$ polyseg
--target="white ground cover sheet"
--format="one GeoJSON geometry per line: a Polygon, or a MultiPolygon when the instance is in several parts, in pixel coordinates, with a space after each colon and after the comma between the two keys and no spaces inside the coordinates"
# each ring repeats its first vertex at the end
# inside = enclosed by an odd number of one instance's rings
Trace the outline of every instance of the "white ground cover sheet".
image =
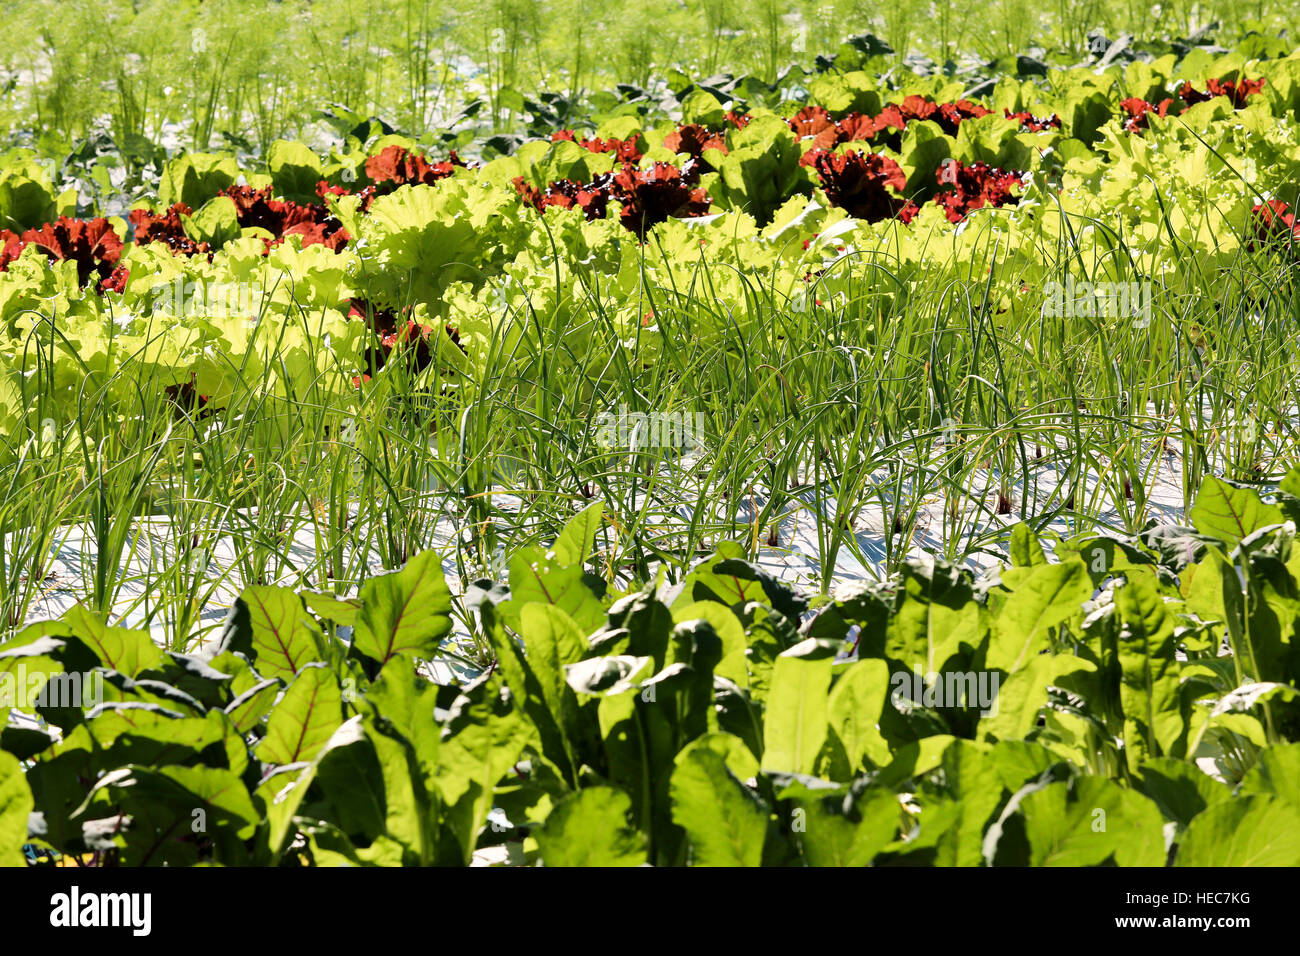
{"type": "MultiPolygon", "coordinates": [[[[945,552],[945,544],[955,544],[955,553],[966,551],[965,542],[1024,520],[1018,506],[1025,500],[1025,488],[1012,484],[1013,513],[996,515],[998,476],[990,472],[976,472],[955,530],[950,513],[945,527],[945,499],[937,494],[918,501],[918,521],[907,544],[909,557],[945,552]]],[[[166,517],[139,518],[121,567],[113,612],[119,625],[140,627],[164,597],[151,585],[158,572],[176,562],[175,542],[166,517]]],[[[796,499],[785,509],[775,547],[769,544],[769,528],[752,529],[760,545],[756,563],[782,580],[815,591],[822,581],[817,524],[810,503],[796,499]]],[[[28,622],[55,617],[86,598],[95,561],[95,543],[83,526],[60,529],[47,575],[27,615],[28,622]]],[[[867,505],[855,518],[853,539],[837,553],[830,589],[832,595],[884,576],[887,537],[892,523],[878,501],[867,505]]],[[[212,546],[209,565],[210,589],[202,602],[195,642],[212,640],[242,587],[232,538],[222,537],[212,546]]],[[[1181,522],[1184,496],[1176,457],[1163,456],[1143,471],[1150,476],[1143,518],[1164,524],[1181,522]]],[[[274,583],[303,587],[303,572],[313,564],[316,553],[315,532],[306,520],[286,544],[287,565],[274,583]]],[[[1105,506],[1107,492],[1095,473],[1084,480],[1085,500],[1100,492],[1102,505],[1096,519],[1086,522],[1057,518],[1046,526],[1066,536],[1088,530],[1123,527],[1118,509],[1105,506]]],[[[444,570],[453,593],[462,591],[456,557],[460,538],[451,518],[437,524],[431,545],[442,553],[444,570]]],[[[1049,501],[1062,476],[1047,467],[1033,473],[1031,501],[1049,501]]],[[[967,554],[964,563],[974,568],[996,564],[1001,556],[992,548],[967,554]]],[[[387,570],[378,554],[349,556],[375,574],[387,570]]],[[[764,503],[756,497],[739,505],[739,520],[748,522],[764,503]]],[[[503,494],[494,496],[495,506],[512,511],[512,498],[503,494]]],[[[452,677],[451,664],[433,663],[442,678],[452,677]]],[[[450,640],[463,641],[468,635],[459,623],[450,640]]],[[[157,640],[163,641],[163,625],[151,626],[157,640]]],[[[677,517],[688,522],[689,513],[677,517]]]]}

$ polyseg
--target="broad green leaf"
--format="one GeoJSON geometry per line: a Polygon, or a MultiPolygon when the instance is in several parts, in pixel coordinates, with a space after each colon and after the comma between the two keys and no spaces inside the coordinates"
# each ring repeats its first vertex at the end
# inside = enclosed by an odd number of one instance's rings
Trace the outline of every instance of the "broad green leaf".
{"type": "Polygon", "coordinates": [[[228,196],[216,196],[208,201],[199,209],[191,215],[182,217],[182,224],[186,236],[196,242],[206,242],[214,249],[219,249],[227,243],[239,237],[241,231],[234,202],[228,196]]]}
{"type": "Polygon", "coordinates": [[[1187,729],[1185,708],[1181,692],[1181,664],[1176,660],[1177,641],[1173,614],[1159,591],[1154,572],[1144,569],[1129,569],[1125,584],[1114,589],[1115,608],[1120,620],[1117,649],[1121,673],[1120,700],[1125,718],[1125,745],[1130,768],[1135,772],[1143,760],[1159,755],[1182,756],[1187,729]]]}
{"type": "Polygon", "coordinates": [[[320,748],[343,722],[340,685],[334,674],[323,665],[309,664],[299,673],[270,714],[266,735],[257,748],[257,757],[267,763],[283,765],[312,760],[320,748]]]}
{"type": "Polygon", "coordinates": [[[436,788],[438,760],[442,729],[435,716],[438,687],[420,674],[411,659],[398,657],[390,661],[375,680],[364,691],[364,702],[374,707],[374,714],[393,726],[411,745],[422,769],[426,788],[431,791],[436,788]]]}
{"type": "Polygon", "coordinates": [[[437,837],[438,765],[442,728],[435,718],[437,687],[419,675],[412,660],[398,656],[389,662],[379,676],[365,691],[364,702],[374,708],[365,718],[365,731],[375,751],[384,797],[384,833],[407,848],[411,862],[427,865],[435,860],[437,837]]]}
{"type": "Polygon", "coordinates": [[[646,862],[646,853],[642,836],[627,824],[631,801],[625,792],[611,787],[598,786],[583,789],[564,798],[554,807],[543,825],[534,832],[543,862],[546,866],[589,866],[604,867],[635,866],[646,862]]]}
{"type": "MultiPolygon", "coordinates": [[[[556,682],[557,674],[539,674],[537,669],[558,668],[558,680],[565,680],[563,666],[556,653],[550,653],[539,643],[535,660],[514,636],[506,631],[492,605],[486,602],[481,606],[480,613],[496,657],[497,667],[515,704],[527,715],[528,721],[536,730],[544,755],[559,767],[572,784],[577,768],[573,766],[563,727],[566,709],[564,702],[566,692],[575,707],[578,699],[566,682],[562,688],[556,682]]],[[[522,632],[525,626],[516,619],[516,628],[522,632]]],[[[561,633],[568,633],[567,629],[561,628],[561,633]]]]}
{"type": "Polygon", "coordinates": [[[164,663],[164,653],[154,644],[147,631],[108,626],[81,605],[76,605],[64,613],[61,622],[69,626],[73,634],[87,645],[99,658],[104,665],[129,677],[135,677],[141,673],[158,667],[164,663]]]}
{"type": "Polygon", "coordinates": [[[721,658],[713,668],[715,674],[733,681],[741,687],[748,687],[750,683],[748,664],[749,646],[744,627],[731,609],[714,601],[699,601],[683,605],[675,602],[672,613],[674,624],[703,620],[711,626],[721,642],[721,658]]]}
{"type": "Polygon", "coordinates": [[[151,768],[130,765],[108,772],[96,782],[76,816],[81,820],[85,835],[120,848],[125,866],[194,864],[198,860],[196,835],[213,837],[220,852],[232,854],[226,861],[236,865],[249,862],[243,846],[220,838],[223,832],[242,841],[251,837],[261,817],[241,779],[228,769],[204,766],[151,768]]]}
{"type": "Polygon", "coordinates": [[[551,550],[555,553],[557,561],[566,566],[582,566],[591,551],[593,540],[601,525],[603,517],[603,502],[597,501],[587,507],[570,519],[555,542],[551,550]]]}
{"type": "MultiPolygon", "coordinates": [[[[803,151],[795,136],[778,116],[759,116],[745,128],[728,132],[728,152],[706,148],[704,157],[719,173],[708,187],[713,198],[724,208],[743,210],[752,216],[759,227],[767,225],[784,202],[796,193],[809,194],[812,190],[811,180],[799,162],[803,151]]],[[[696,90],[693,96],[703,91],[696,90]]]]}
{"type": "Polygon", "coordinates": [[[300,594],[307,606],[322,619],[347,627],[353,627],[360,607],[360,602],[357,598],[343,599],[331,593],[310,591],[302,591],[300,594]]]}
{"type": "Polygon", "coordinates": [[[888,745],[879,728],[879,722],[889,694],[889,671],[887,662],[879,659],[868,659],[854,662],[843,669],[835,679],[827,701],[827,716],[829,724],[844,747],[852,772],[865,767],[868,761],[877,766],[884,766],[893,759],[888,745]]]}
{"type": "Polygon", "coordinates": [[[300,818],[297,822],[299,829],[307,838],[311,858],[317,867],[362,866],[366,867],[401,866],[406,850],[401,844],[382,835],[367,847],[357,848],[340,829],[332,824],[318,821],[309,822],[300,818]]]}
{"type": "Polygon", "coordinates": [[[1300,550],[1293,545],[1292,561],[1286,565],[1273,554],[1253,554],[1250,560],[1250,616],[1241,639],[1236,641],[1236,652],[1243,656],[1243,667],[1260,681],[1293,682],[1300,680],[1300,590],[1295,577],[1300,550]]]}
{"type": "Polygon", "coordinates": [[[274,184],[276,195],[297,202],[318,202],[315,192],[317,182],[324,176],[320,160],[314,152],[302,143],[276,139],[267,151],[267,166],[274,184]]]}
{"type": "Polygon", "coordinates": [[[340,748],[368,745],[362,726],[362,715],[358,714],[341,723],[318,751],[313,761],[304,766],[298,765],[288,766],[264,779],[258,787],[257,793],[265,802],[268,827],[268,843],[273,865],[277,864],[293,828],[293,821],[306,796],[321,761],[340,748]]]}
{"type": "MultiPolygon", "coordinates": [[[[323,747],[314,763],[314,776],[311,783],[313,795],[320,798],[303,807],[298,815],[331,821],[347,833],[353,845],[365,846],[385,835],[389,812],[386,779],[375,743],[367,725],[367,715],[362,714],[360,723],[366,738],[355,745],[336,747],[326,751],[323,747]]],[[[411,848],[399,843],[407,852],[411,848]]]]}
{"type": "Polygon", "coordinates": [[[1142,794],[1123,788],[1109,778],[1088,776],[1076,779],[1072,790],[1068,781],[1054,783],[1028,795],[1020,805],[1031,850],[1031,866],[1094,866],[1111,859],[1120,866],[1160,866],[1165,860],[1163,820],[1155,804],[1142,794]]]}
{"type": "Polygon", "coordinates": [[[1044,564],[1036,566],[1032,574],[1022,582],[1007,600],[996,620],[995,632],[986,657],[986,666],[1013,674],[1047,646],[1049,629],[1057,626],[1079,612],[1081,604],[1093,594],[1093,586],[1082,563],[1074,560],[1052,565],[1044,564]]]}
{"type": "Polygon", "coordinates": [[[937,172],[944,159],[951,157],[955,143],[945,135],[940,127],[932,121],[908,122],[904,131],[900,148],[900,165],[908,176],[904,193],[911,195],[935,182],[937,172]]]}
{"type": "Polygon", "coordinates": [[[738,543],[726,541],[719,544],[715,553],[705,558],[691,568],[683,579],[680,592],[673,606],[705,601],[716,601],[730,607],[752,601],[767,603],[767,596],[760,580],[756,577],[742,577],[732,574],[718,573],[715,569],[726,562],[743,560],[745,551],[738,543]]]}
{"type": "MultiPolygon", "coordinates": [[[[228,697],[228,701],[232,701],[254,687],[263,682],[263,678],[250,663],[246,655],[229,650],[225,650],[208,659],[208,665],[221,672],[231,674],[231,679],[223,689],[228,697]]],[[[251,627],[247,631],[251,636],[251,627]]]]}
{"type": "Polygon", "coordinates": [[[0,645],[0,728],[5,727],[10,709],[15,707],[30,712],[34,709],[40,695],[50,680],[65,672],[63,664],[49,655],[59,653],[66,643],[56,638],[45,636],[21,644],[13,641],[0,645]]]}
{"type": "Polygon", "coordinates": [[[666,712],[676,698],[671,696],[657,697],[658,685],[642,683],[644,690],[632,689],[600,698],[597,712],[604,756],[609,769],[608,779],[629,794],[632,800],[632,811],[641,829],[652,834],[656,845],[656,864],[662,861],[678,864],[677,851],[683,839],[681,830],[674,826],[669,790],[675,760],[680,746],[674,724],[666,712]]]}
{"type": "Polygon", "coordinates": [[[430,549],[416,555],[399,571],[367,579],[360,589],[361,608],[357,616],[354,641],[356,648],[382,665],[399,653],[425,658],[433,655],[451,627],[450,615],[451,599],[438,552],[430,549]]]}
{"type": "Polygon", "coordinates": [[[97,709],[96,716],[86,721],[86,728],[93,740],[107,752],[106,759],[112,765],[135,764],[157,766],[178,763],[197,762],[197,754],[209,746],[224,740],[226,723],[218,710],[204,717],[170,717],[160,710],[131,709],[97,709]]]}
{"type": "Polygon", "coordinates": [[[815,773],[817,757],[827,736],[828,716],[828,693],[830,688],[833,660],[827,653],[810,653],[817,645],[811,638],[777,657],[765,711],[763,769],[811,775],[815,773]]]}
{"type": "Polygon", "coordinates": [[[1271,794],[1300,808],[1300,741],[1272,746],[1263,751],[1255,764],[1242,780],[1239,795],[1260,794],[1271,794]]]}
{"type": "Polygon", "coordinates": [[[649,657],[638,657],[630,655],[613,655],[604,657],[592,658],[575,663],[565,665],[566,682],[577,693],[592,696],[622,693],[630,688],[637,678],[650,676],[649,666],[652,662],[649,657]]]}
{"type": "Polygon", "coordinates": [[[989,758],[993,764],[1004,787],[1014,793],[1020,789],[1027,781],[1039,777],[1046,769],[1059,762],[1059,758],[1042,744],[1018,740],[1000,740],[989,750],[989,758]]]}
{"type": "Polygon", "coordinates": [[[1126,540],[1107,534],[1084,534],[1059,543],[1055,551],[1064,563],[1082,561],[1094,586],[1099,586],[1108,578],[1136,567],[1152,567],[1155,563],[1155,558],[1126,540]]]}
{"type": "Polygon", "coordinates": [[[541,548],[524,548],[514,554],[509,561],[510,600],[501,604],[501,614],[512,628],[519,629],[521,609],[531,603],[551,605],[567,613],[586,635],[600,628],[607,621],[604,608],[584,579],[582,568],[577,565],[566,566],[551,558],[541,548]]]}
{"type": "Polygon", "coordinates": [[[819,612],[812,620],[807,636],[838,640],[848,640],[850,628],[856,625],[859,629],[856,635],[860,659],[884,656],[885,635],[892,613],[893,597],[881,593],[877,587],[860,585],[853,587],[819,612]]]}
{"type": "Polygon", "coordinates": [[[794,820],[796,839],[809,866],[821,867],[861,867],[870,865],[874,859],[896,836],[902,816],[898,796],[885,788],[871,787],[854,800],[852,813],[857,819],[851,819],[842,812],[843,798],[818,799],[815,791],[805,791],[796,801],[799,814],[794,820]]]}
{"type": "Polygon", "coordinates": [[[711,570],[714,580],[730,582],[731,586],[725,590],[724,594],[734,588],[737,593],[748,588],[747,582],[758,582],[762,590],[764,601],[775,610],[794,621],[798,621],[807,609],[809,601],[789,585],[764,568],[735,558],[728,558],[715,563],[711,570]]]}
{"type": "Polygon", "coordinates": [[[410,865],[429,865],[434,861],[436,850],[436,815],[434,798],[425,785],[425,772],[414,746],[386,717],[368,714],[363,721],[367,735],[376,753],[382,778],[385,816],[383,836],[388,836],[408,849],[404,862],[410,865]]]}
{"type": "Polygon", "coordinates": [[[1169,757],[1160,757],[1146,762],[1140,768],[1140,780],[1136,787],[1153,800],[1166,818],[1184,826],[1207,807],[1233,798],[1232,789],[1204,773],[1196,764],[1169,757]]]}
{"type": "Polygon", "coordinates": [[[1181,867],[1219,867],[1300,866],[1300,809],[1295,804],[1271,795],[1253,794],[1237,797],[1208,807],[1192,820],[1179,842],[1174,865],[1181,867]]]}
{"type": "Polygon", "coordinates": [[[1231,589],[1240,594],[1241,584],[1236,570],[1217,550],[1209,549],[1200,561],[1186,569],[1183,575],[1183,584],[1187,608],[1206,622],[1215,621],[1226,624],[1232,599],[1231,589]],[[1225,602],[1225,593],[1229,600],[1225,602]]]}
{"type": "Polygon", "coordinates": [[[1000,683],[993,706],[989,715],[981,719],[978,727],[981,738],[1005,741],[1022,740],[1036,727],[1038,712],[1048,703],[1049,687],[1063,676],[1084,671],[1095,671],[1095,665],[1083,658],[1060,655],[1037,655],[1000,683]]]}
{"type": "Polygon", "coordinates": [[[10,754],[0,751],[0,867],[23,867],[27,864],[21,847],[27,842],[29,815],[33,812],[35,805],[25,776],[17,759],[10,754]]]}
{"type": "Polygon", "coordinates": [[[1279,484],[1279,489],[1292,498],[1300,499],[1300,465],[1292,465],[1288,470],[1279,484]]]}
{"type": "Polygon", "coordinates": [[[555,606],[543,604],[528,604],[521,609],[521,636],[523,640],[527,664],[538,678],[548,706],[557,718],[563,713],[563,704],[566,694],[573,694],[568,684],[565,666],[581,660],[587,649],[586,639],[573,620],[562,610],[555,606]]]}
{"type": "Polygon", "coordinates": [[[1009,545],[1010,558],[1013,566],[1018,567],[1033,567],[1046,564],[1047,560],[1041,544],[1032,530],[1023,522],[1018,522],[1012,528],[1009,545]]]}
{"type": "Polygon", "coordinates": [[[256,655],[256,667],[264,676],[281,678],[288,683],[306,663],[324,660],[324,637],[316,621],[307,611],[301,598],[289,588],[249,586],[237,598],[247,609],[251,633],[252,648],[256,655]]]}
{"type": "Polygon", "coordinates": [[[1264,503],[1257,491],[1232,485],[1222,479],[1211,475],[1205,477],[1189,514],[1192,523],[1198,532],[1215,537],[1232,547],[1251,533],[1263,527],[1281,523],[1283,519],[1282,511],[1276,505],[1264,503]]]}
{"type": "Polygon", "coordinates": [[[14,174],[0,177],[0,229],[7,229],[18,232],[31,228],[36,228],[56,219],[58,214],[55,190],[46,177],[35,178],[14,174]]]}
{"type": "Polygon", "coordinates": [[[757,778],[760,771],[759,763],[751,751],[740,738],[729,733],[719,732],[712,732],[702,736],[688,746],[706,747],[721,755],[729,771],[740,781],[748,782],[757,778]]]}
{"type": "Polygon", "coordinates": [[[242,733],[248,733],[273,706],[281,685],[278,680],[268,679],[253,686],[238,696],[226,707],[225,712],[230,718],[237,730],[242,733]]]}
{"type": "Polygon", "coordinates": [[[954,566],[936,562],[931,569],[910,561],[903,569],[904,588],[903,599],[886,632],[884,655],[910,673],[920,671],[923,675],[951,669],[962,670],[966,659],[983,641],[987,628],[982,606],[974,600],[974,591],[968,574],[954,566]]]}
{"type": "Polygon", "coordinates": [[[519,697],[505,694],[499,677],[493,677],[471,696],[464,695],[458,699],[447,722],[447,734],[439,746],[436,785],[445,806],[446,824],[459,845],[459,863],[468,864],[493,803],[494,788],[521,757],[526,747],[537,742],[538,730],[523,714],[519,697]]]}
{"type": "Polygon", "coordinates": [[[930,854],[960,820],[961,810],[958,801],[938,796],[927,796],[920,801],[920,812],[904,824],[905,829],[914,824],[906,841],[898,841],[887,849],[901,852],[904,857],[910,854],[918,854],[920,859],[929,862],[930,854]],[[922,856],[919,851],[931,851],[922,856]]]}
{"type": "Polygon", "coordinates": [[[238,164],[234,158],[202,153],[185,153],[165,163],[161,176],[158,189],[158,204],[164,209],[179,201],[193,209],[197,209],[223,189],[232,185],[239,174],[238,164]]]}
{"type": "Polygon", "coordinates": [[[701,738],[678,755],[670,782],[673,820],[686,831],[692,848],[692,864],[703,866],[757,866],[761,863],[767,823],[767,814],[754,794],[737,780],[728,769],[722,755],[707,744],[707,738],[701,738]]]}
{"type": "Polygon", "coordinates": [[[722,126],[725,118],[725,108],[711,92],[697,88],[686,95],[681,102],[681,109],[684,122],[693,122],[711,126],[722,126]]]}
{"type": "Polygon", "coordinates": [[[978,866],[982,859],[984,830],[993,818],[1001,800],[1003,789],[996,766],[989,756],[987,747],[960,738],[945,750],[940,764],[943,793],[957,804],[957,817],[937,841],[935,865],[958,866],[978,866]]]}
{"type": "Polygon", "coordinates": [[[882,785],[896,788],[906,780],[918,778],[932,771],[939,766],[945,751],[957,739],[950,735],[943,734],[925,737],[917,741],[907,743],[898,747],[890,764],[883,769],[876,781],[882,785]]]}
{"type": "Polygon", "coordinates": [[[617,631],[626,631],[626,646],[624,653],[652,658],[654,663],[653,671],[661,670],[666,663],[670,637],[674,624],[671,613],[665,605],[654,597],[652,589],[644,589],[619,599],[612,604],[609,611],[609,627],[617,631]]]}
{"type": "Polygon", "coordinates": [[[243,782],[230,770],[225,768],[202,766],[170,766],[157,769],[157,773],[205,801],[209,806],[219,808],[245,824],[237,833],[242,839],[252,835],[253,828],[261,819],[243,782]]]}

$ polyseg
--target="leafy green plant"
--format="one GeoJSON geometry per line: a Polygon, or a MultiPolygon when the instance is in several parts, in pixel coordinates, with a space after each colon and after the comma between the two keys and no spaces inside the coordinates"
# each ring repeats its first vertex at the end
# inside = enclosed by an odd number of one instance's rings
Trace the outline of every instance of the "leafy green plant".
{"type": "Polygon", "coordinates": [[[194,655],[159,651],[143,632],[107,626],[85,610],[30,627],[0,647],[0,688],[16,673],[46,691],[33,708],[41,727],[10,725],[2,737],[7,765],[0,817],[11,860],[23,844],[104,864],[380,865],[467,863],[473,854],[508,842],[516,859],[552,865],[1098,865],[1294,865],[1300,856],[1294,800],[1299,664],[1292,633],[1300,622],[1292,548],[1300,499],[1285,490],[1275,505],[1242,488],[1208,482],[1192,510],[1199,529],[1154,529],[1144,537],[1059,540],[1055,562],[1025,525],[1016,526],[1011,565],[984,582],[943,563],[908,565],[900,578],[818,607],[725,547],[696,565],[676,587],[659,582],[616,594],[586,568],[604,510],[597,503],[577,515],[550,549],[516,554],[506,583],[477,582],[469,595],[496,659],[468,685],[428,683],[415,669],[449,635],[451,598],[436,554],[420,554],[401,571],[372,579],[354,600],[267,586],[244,590],[217,642],[194,655]],[[103,698],[84,708],[54,692],[66,673],[102,679],[103,698]],[[972,684],[952,697],[953,678],[995,676],[991,700],[972,684]]]}

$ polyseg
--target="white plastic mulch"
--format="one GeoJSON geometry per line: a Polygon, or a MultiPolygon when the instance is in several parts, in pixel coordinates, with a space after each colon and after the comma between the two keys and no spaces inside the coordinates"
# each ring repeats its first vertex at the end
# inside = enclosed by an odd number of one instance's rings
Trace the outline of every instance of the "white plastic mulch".
{"type": "MultiPolygon", "coordinates": [[[[945,527],[946,502],[941,495],[924,496],[915,504],[918,513],[914,532],[905,542],[895,537],[894,546],[912,556],[944,553],[946,544],[971,567],[996,564],[1000,555],[995,548],[973,552],[969,546],[976,535],[996,540],[998,532],[1023,519],[1024,487],[1011,485],[1012,514],[996,515],[998,482],[992,473],[975,473],[976,481],[961,509],[960,528],[945,527]]],[[[808,589],[819,590],[823,578],[814,506],[797,498],[787,504],[773,546],[770,526],[755,530],[751,521],[764,502],[757,499],[741,503],[735,512],[740,528],[760,544],[756,563],[780,579],[808,589]]],[[[122,626],[144,626],[151,612],[157,620],[160,601],[166,601],[151,579],[176,561],[176,546],[166,517],[139,518],[121,566],[113,612],[122,626]]],[[[48,572],[27,614],[27,621],[55,618],[90,595],[96,545],[83,527],[68,526],[58,536],[48,572]]],[[[844,544],[836,556],[828,590],[833,594],[882,577],[893,520],[877,501],[864,507],[855,517],[852,545],[844,544]]],[[[211,590],[201,603],[197,639],[212,640],[242,587],[232,538],[222,536],[211,548],[208,567],[211,590]]],[[[1144,518],[1175,524],[1182,519],[1183,493],[1175,459],[1152,467],[1144,518]]],[[[285,544],[286,562],[273,584],[323,586],[317,582],[304,582],[303,575],[314,562],[317,547],[311,525],[304,525],[285,544]]],[[[460,536],[449,519],[437,525],[430,545],[443,554],[443,567],[454,594],[462,590],[455,556],[460,536]]],[[[1067,535],[1099,527],[1123,527],[1118,510],[1112,506],[1101,510],[1096,520],[1083,524],[1058,517],[1046,527],[1067,535]]],[[[1047,468],[1033,473],[1034,501],[1049,501],[1061,477],[1047,468]]],[[[363,557],[369,574],[387,570],[377,552],[363,557]]],[[[1088,479],[1086,501],[1099,486],[1095,474],[1088,479]]],[[[156,622],[149,627],[161,643],[166,627],[156,622]]],[[[509,496],[498,495],[495,504],[509,511],[509,496]]],[[[348,558],[359,564],[363,556],[352,554],[348,558]]],[[[833,513],[834,501],[821,506],[833,513]]]]}

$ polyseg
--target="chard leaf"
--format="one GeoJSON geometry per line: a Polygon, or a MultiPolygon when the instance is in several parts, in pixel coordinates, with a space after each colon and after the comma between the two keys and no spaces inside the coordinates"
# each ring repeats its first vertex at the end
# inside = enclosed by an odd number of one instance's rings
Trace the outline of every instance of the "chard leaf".
{"type": "Polygon", "coordinates": [[[1254,489],[1236,486],[1212,475],[1206,476],[1193,504],[1189,516],[1197,532],[1217,538],[1230,546],[1234,546],[1251,533],[1266,526],[1283,523],[1282,510],[1275,505],[1265,503],[1254,489]]]}
{"type": "Polygon", "coordinates": [[[252,648],[259,672],[268,677],[277,677],[289,682],[306,663],[324,660],[324,637],[317,623],[307,611],[301,597],[289,588],[250,586],[243,591],[238,599],[246,610],[252,648]]]}
{"type": "Polygon", "coordinates": [[[266,763],[284,765],[312,760],[320,749],[342,723],[342,699],[339,684],[334,674],[322,664],[309,664],[303,668],[272,711],[268,720],[266,736],[257,747],[257,757],[266,763]]]}
{"type": "Polygon", "coordinates": [[[382,665],[399,654],[428,658],[432,655],[451,628],[450,614],[451,596],[442,568],[440,555],[431,549],[416,555],[399,571],[367,579],[360,589],[361,608],[357,615],[354,643],[358,650],[382,665]]]}

